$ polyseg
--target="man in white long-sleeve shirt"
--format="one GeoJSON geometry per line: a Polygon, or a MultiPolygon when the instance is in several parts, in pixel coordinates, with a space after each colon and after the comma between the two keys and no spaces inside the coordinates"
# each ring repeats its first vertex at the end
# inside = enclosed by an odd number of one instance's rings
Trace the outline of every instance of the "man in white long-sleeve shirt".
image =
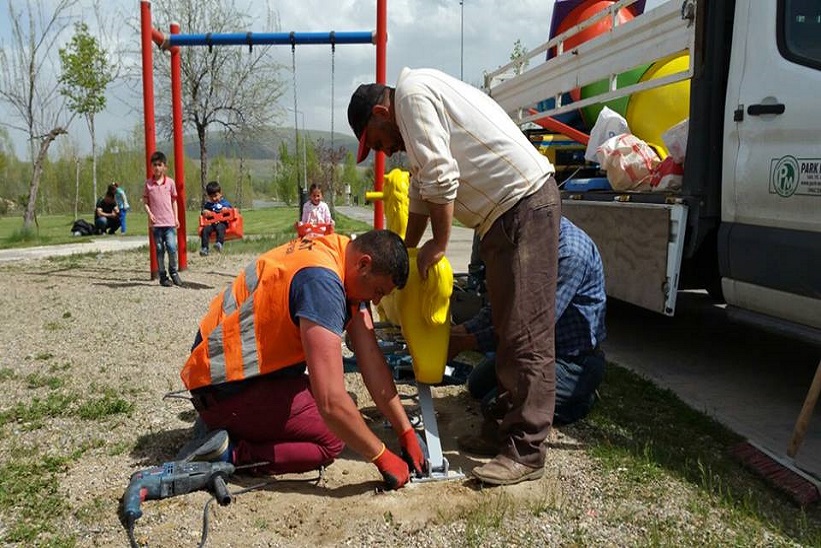
{"type": "Polygon", "coordinates": [[[497,378],[500,388],[499,399],[506,412],[499,428],[500,452],[493,460],[473,470],[473,475],[484,483],[502,485],[541,478],[546,454],[543,443],[551,427],[555,402],[555,375],[554,324],[560,201],[552,164],[534,148],[502,108],[483,92],[435,69],[402,70],[395,88],[377,84],[360,85],[353,94],[348,109],[348,120],[359,142],[358,162],[365,160],[371,148],[389,154],[406,150],[411,166],[410,213],[405,240],[408,247],[418,246],[430,217],[433,237],[420,247],[417,266],[422,275],[445,255],[453,217],[480,235],[480,255],[486,266],[486,278],[494,328],[499,337],[497,352],[497,378]]]}

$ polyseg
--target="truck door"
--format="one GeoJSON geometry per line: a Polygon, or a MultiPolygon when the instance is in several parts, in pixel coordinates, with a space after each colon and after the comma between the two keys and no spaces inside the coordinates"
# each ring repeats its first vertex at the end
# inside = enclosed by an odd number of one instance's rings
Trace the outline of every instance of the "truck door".
{"type": "Polygon", "coordinates": [[[775,1],[737,0],[736,4],[726,104],[722,183],[722,226],[719,239],[719,255],[723,291],[729,304],[821,329],[821,110],[818,106],[821,95],[821,2],[814,0],[779,0],[775,1]]]}

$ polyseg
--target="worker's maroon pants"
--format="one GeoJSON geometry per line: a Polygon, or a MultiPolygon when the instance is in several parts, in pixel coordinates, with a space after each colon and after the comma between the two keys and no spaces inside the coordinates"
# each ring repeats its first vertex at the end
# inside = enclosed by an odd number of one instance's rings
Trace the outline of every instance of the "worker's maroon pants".
{"type": "Polygon", "coordinates": [[[498,337],[496,372],[499,391],[498,403],[504,408],[505,413],[499,428],[502,453],[513,460],[532,467],[542,467],[545,459],[544,441],[550,430],[554,413],[556,390],[555,361],[555,305],[558,259],[558,238],[561,215],[561,202],[555,180],[551,177],[540,190],[521,200],[495,222],[481,240],[479,248],[480,256],[486,266],[486,283],[491,306],[494,331],[498,337]]]}
{"type": "Polygon", "coordinates": [[[194,398],[194,403],[201,417],[210,430],[225,429],[236,446],[237,465],[265,462],[270,463],[258,470],[274,474],[306,472],[331,463],[343,451],[344,443],[328,429],[319,413],[306,374],[291,378],[275,377],[269,375],[254,378],[243,382],[242,391],[226,396],[217,392],[206,392],[202,396],[194,398]]]}

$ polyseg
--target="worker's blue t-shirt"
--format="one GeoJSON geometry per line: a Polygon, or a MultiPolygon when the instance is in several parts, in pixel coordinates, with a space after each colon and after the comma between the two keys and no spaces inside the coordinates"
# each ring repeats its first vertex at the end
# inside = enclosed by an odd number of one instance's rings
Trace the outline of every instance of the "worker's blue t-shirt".
{"type": "Polygon", "coordinates": [[[300,317],[312,321],[342,337],[347,322],[350,318],[342,281],[336,273],[326,268],[320,267],[308,267],[299,271],[292,279],[289,296],[289,306],[291,319],[298,325],[300,317]]]}

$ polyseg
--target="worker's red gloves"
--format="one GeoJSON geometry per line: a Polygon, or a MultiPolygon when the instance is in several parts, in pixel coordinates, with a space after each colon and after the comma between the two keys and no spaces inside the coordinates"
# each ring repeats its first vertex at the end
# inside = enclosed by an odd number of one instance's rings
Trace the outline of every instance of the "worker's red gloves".
{"type": "Polygon", "coordinates": [[[395,454],[386,448],[383,443],[382,449],[378,455],[371,460],[378,468],[389,490],[397,489],[406,484],[409,480],[409,471],[407,463],[395,454]]]}
{"type": "Polygon", "coordinates": [[[399,436],[400,445],[402,449],[401,453],[403,458],[410,470],[420,477],[424,476],[427,468],[427,460],[423,451],[416,431],[411,426],[399,436]]]}

